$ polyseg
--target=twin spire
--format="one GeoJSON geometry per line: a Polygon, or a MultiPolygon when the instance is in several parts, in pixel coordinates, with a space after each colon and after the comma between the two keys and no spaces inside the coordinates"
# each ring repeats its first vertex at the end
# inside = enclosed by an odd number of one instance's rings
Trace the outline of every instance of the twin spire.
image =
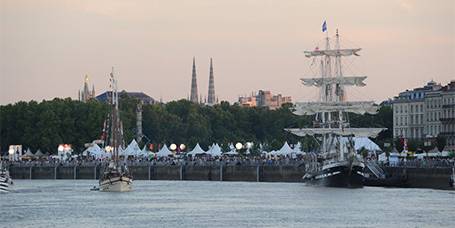
{"type": "MultiPolygon", "coordinates": [[[[210,58],[209,82],[208,93],[208,95],[206,103],[208,105],[213,105],[217,103],[215,95],[215,89],[214,80],[213,67],[212,58],[210,58]]],[[[193,56],[192,76],[191,90],[190,99],[191,102],[196,103],[203,103],[202,100],[199,102],[198,98],[197,79],[196,68],[195,59],[193,56]]]]}
{"type": "Polygon", "coordinates": [[[190,100],[191,102],[198,103],[198,95],[197,80],[195,60],[195,57],[193,57],[192,75],[191,91],[190,100]]]}

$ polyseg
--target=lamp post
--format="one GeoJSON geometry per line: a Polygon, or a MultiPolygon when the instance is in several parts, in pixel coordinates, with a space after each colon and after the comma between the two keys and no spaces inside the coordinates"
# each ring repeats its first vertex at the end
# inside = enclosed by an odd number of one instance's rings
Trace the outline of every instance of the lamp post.
{"type": "Polygon", "coordinates": [[[8,151],[9,156],[8,156],[10,161],[14,160],[14,154],[15,150],[12,148],[11,147],[8,151]]]}
{"type": "Polygon", "coordinates": [[[243,147],[242,143],[238,142],[235,144],[235,148],[238,154],[239,153],[240,155],[240,151],[243,147]]]}

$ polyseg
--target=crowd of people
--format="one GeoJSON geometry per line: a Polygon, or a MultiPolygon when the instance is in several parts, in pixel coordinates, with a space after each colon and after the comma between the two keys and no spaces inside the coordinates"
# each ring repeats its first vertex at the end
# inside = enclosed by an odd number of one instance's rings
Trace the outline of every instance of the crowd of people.
{"type": "MultiPolygon", "coordinates": [[[[220,165],[229,166],[233,165],[242,166],[254,166],[258,165],[267,166],[280,166],[284,165],[297,166],[302,166],[311,161],[315,154],[308,154],[300,156],[268,156],[264,155],[258,156],[230,156],[226,155],[213,157],[211,156],[184,156],[162,157],[121,157],[120,160],[130,166],[178,166],[182,165],[189,166],[205,166],[220,165]]],[[[90,166],[104,165],[108,163],[108,159],[98,159],[92,156],[86,156],[70,157],[65,160],[50,156],[33,160],[3,161],[10,165],[17,166],[90,166]]],[[[455,158],[438,157],[421,159],[402,159],[397,162],[377,161],[375,156],[366,158],[371,161],[377,162],[380,166],[428,168],[449,167],[455,166],[455,158]]]]}
{"type": "MultiPolygon", "coordinates": [[[[300,166],[305,163],[305,156],[298,156],[294,157],[288,156],[246,156],[242,157],[238,156],[230,156],[224,155],[215,157],[209,156],[195,156],[159,157],[153,157],[149,158],[145,157],[121,157],[120,161],[125,163],[129,166],[140,166],[159,165],[163,166],[174,165],[190,165],[199,166],[222,165],[244,165],[248,166],[255,165],[267,165],[271,166],[276,165],[289,165],[300,166]]],[[[110,159],[97,159],[91,156],[87,156],[71,157],[65,160],[58,159],[50,156],[49,157],[33,160],[6,161],[7,164],[18,166],[93,166],[107,164],[110,159]]]]}

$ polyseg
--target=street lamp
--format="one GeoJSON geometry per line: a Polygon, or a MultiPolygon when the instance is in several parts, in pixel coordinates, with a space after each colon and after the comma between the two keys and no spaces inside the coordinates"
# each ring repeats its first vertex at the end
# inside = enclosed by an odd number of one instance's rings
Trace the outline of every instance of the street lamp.
{"type": "Polygon", "coordinates": [[[238,142],[237,144],[236,142],[235,148],[238,150],[242,149],[243,146],[242,143],[238,142]]]}
{"type": "Polygon", "coordinates": [[[171,150],[174,151],[177,149],[177,145],[175,144],[171,144],[170,147],[171,150]]]}

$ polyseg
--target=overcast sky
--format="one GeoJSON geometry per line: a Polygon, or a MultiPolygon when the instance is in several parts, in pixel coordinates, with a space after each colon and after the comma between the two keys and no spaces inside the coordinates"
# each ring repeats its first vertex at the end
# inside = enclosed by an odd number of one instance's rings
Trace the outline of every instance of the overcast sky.
{"type": "Polygon", "coordinates": [[[199,93],[207,97],[209,58],[213,56],[216,93],[220,100],[236,101],[239,95],[245,95],[261,89],[292,96],[294,101],[312,100],[318,96],[316,92],[300,84],[299,78],[311,75],[310,60],[303,55],[303,50],[311,50],[322,43],[324,35],[321,31],[321,24],[326,19],[330,36],[338,28],[342,37],[344,47],[362,47],[361,57],[347,61],[346,74],[368,75],[367,87],[348,90],[348,98],[355,100],[374,100],[379,102],[395,95],[403,90],[420,86],[432,79],[445,84],[455,78],[455,0],[345,0],[341,1],[301,0],[154,0],[79,0],[75,1],[59,0],[0,0],[0,104],[63,97],[77,98],[78,90],[82,88],[84,75],[88,74],[96,89],[98,94],[108,89],[108,75],[113,65],[116,69],[120,88],[129,91],[142,91],[154,98],[168,101],[187,97],[190,91],[192,56],[196,57],[199,93]]]}

